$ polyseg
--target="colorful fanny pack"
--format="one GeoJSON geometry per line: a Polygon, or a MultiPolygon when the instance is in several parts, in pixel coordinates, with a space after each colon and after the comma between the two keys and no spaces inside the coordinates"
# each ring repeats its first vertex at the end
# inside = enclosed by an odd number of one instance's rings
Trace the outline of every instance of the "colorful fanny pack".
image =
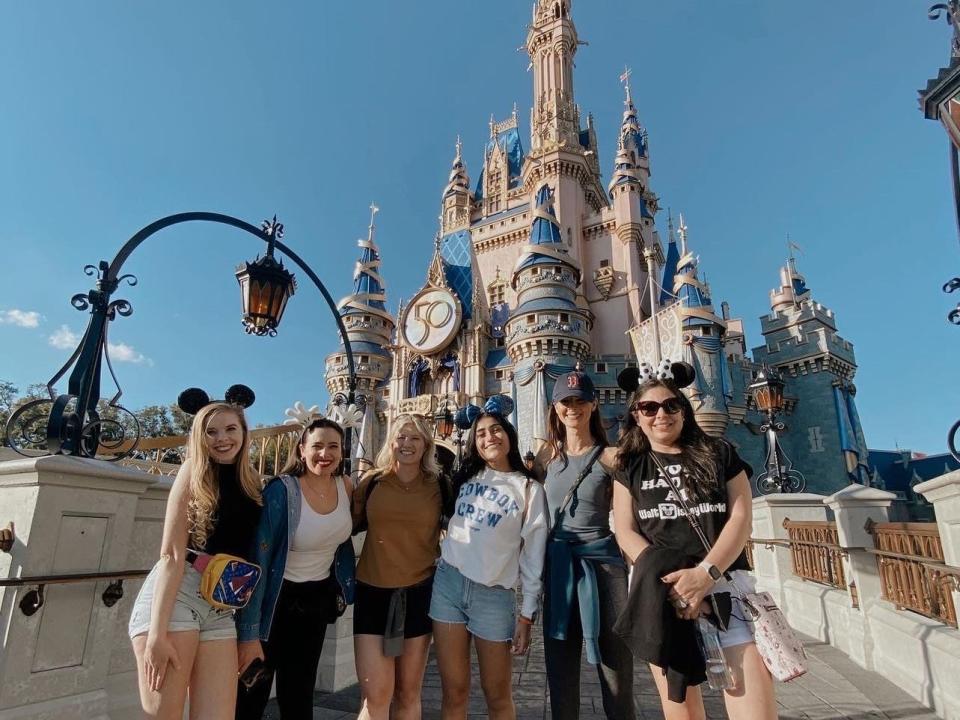
{"type": "Polygon", "coordinates": [[[216,609],[233,610],[243,608],[249,600],[262,574],[260,567],[239,557],[223,553],[213,555],[187,550],[186,560],[201,574],[200,592],[203,599],[216,609]]]}

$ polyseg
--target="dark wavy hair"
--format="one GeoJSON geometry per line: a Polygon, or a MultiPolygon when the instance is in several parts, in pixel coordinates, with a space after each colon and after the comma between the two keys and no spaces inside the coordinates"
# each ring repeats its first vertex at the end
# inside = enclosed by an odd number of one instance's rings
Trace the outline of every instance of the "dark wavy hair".
{"type": "MultiPolygon", "coordinates": [[[[551,403],[549,408],[548,421],[548,445],[551,451],[549,462],[560,457],[564,469],[567,467],[568,461],[566,450],[566,427],[560,419],[555,407],[555,403],[551,403]]],[[[602,449],[607,447],[609,443],[606,432],[603,427],[598,405],[593,407],[590,415],[589,430],[594,443],[602,449]]]]}
{"type": "Polygon", "coordinates": [[[459,468],[454,475],[453,482],[453,497],[457,496],[462,485],[479,473],[486,467],[486,463],[482,458],[477,450],[476,443],[476,429],[479,422],[485,418],[492,418],[504,431],[510,444],[507,460],[512,471],[519,472],[529,479],[533,476],[524,463],[519,448],[518,436],[516,430],[508,420],[499,413],[487,412],[482,412],[472,423],[465,442],[464,454],[459,468]]]}
{"type": "Polygon", "coordinates": [[[310,432],[317,429],[325,428],[334,430],[338,433],[341,443],[341,460],[334,473],[335,477],[343,474],[344,468],[344,460],[343,456],[345,435],[342,427],[337,423],[325,417],[321,417],[313,420],[302,430],[296,443],[291,446],[289,457],[280,474],[285,475],[292,475],[298,478],[306,474],[306,466],[300,450],[310,432]]]}
{"type": "Polygon", "coordinates": [[[630,410],[647,392],[657,387],[665,388],[681,402],[683,425],[678,441],[681,462],[689,474],[693,492],[700,499],[708,499],[720,489],[719,441],[707,435],[696,421],[692,405],[684,393],[670,380],[651,379],[641,384],[630,396],[626,423],[618,443],[618,465],[621,470],[625,470],[635,461],[651,451],[650,443],[630,410]]]}

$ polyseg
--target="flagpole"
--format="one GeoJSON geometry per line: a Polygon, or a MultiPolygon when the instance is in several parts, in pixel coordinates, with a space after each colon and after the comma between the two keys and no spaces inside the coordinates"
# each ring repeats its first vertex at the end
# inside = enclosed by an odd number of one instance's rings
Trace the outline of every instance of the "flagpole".
{"type": "Polygon", "coordinates": [[[661,348],[660,337],[657,314],[658,306],[656,295],[654,278],[656,271],[655,253],[653,248],[649,246],[644,249],[644,257],[647,263],[649,292],[650,298],[650,306],[654,348],[654,357],[655,365],[659,365],[661,358],[661,348]]]}

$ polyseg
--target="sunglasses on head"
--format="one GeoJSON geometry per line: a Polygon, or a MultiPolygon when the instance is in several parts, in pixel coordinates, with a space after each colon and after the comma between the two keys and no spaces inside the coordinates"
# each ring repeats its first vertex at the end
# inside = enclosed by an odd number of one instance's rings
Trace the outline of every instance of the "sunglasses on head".
{"type": "Polygon", "coordinates": [[[662,408],[665,413],[672,415],[681,412],[683,406],[680,400],[675,398],[669,398],[662,402],[652,401],[640,401],[634,404],[631,410],[634,412],[638,412],[645,417],[653,417],[657,415],[658,411],[662,408]]]}

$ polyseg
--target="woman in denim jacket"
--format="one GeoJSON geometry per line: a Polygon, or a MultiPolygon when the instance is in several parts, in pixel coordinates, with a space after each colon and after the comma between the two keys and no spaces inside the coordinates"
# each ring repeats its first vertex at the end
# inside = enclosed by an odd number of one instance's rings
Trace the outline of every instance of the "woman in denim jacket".
{"type": "Polygon", "coordinates": [[[354,555],[351,539],[352,522],[350,510],[352,488],[348,478],[341,476],[343,431],[337,423],[322,417],[311,420],[302,432],[295,450],[282,475],[269,482],[263,492],[264,506],[256,534],[252,560],[260,565],[264,575],[247,606],[238,615],[240,677],[253,661],[263,661],[263,671],[256,679],[244,678],[239,689],[236,720],[261,719],[268,700],[273,677],[277,675],[277,700],[283,720],[312,719],[313,689],[327,625],[335,621],[353,599],[354,555]]]}

